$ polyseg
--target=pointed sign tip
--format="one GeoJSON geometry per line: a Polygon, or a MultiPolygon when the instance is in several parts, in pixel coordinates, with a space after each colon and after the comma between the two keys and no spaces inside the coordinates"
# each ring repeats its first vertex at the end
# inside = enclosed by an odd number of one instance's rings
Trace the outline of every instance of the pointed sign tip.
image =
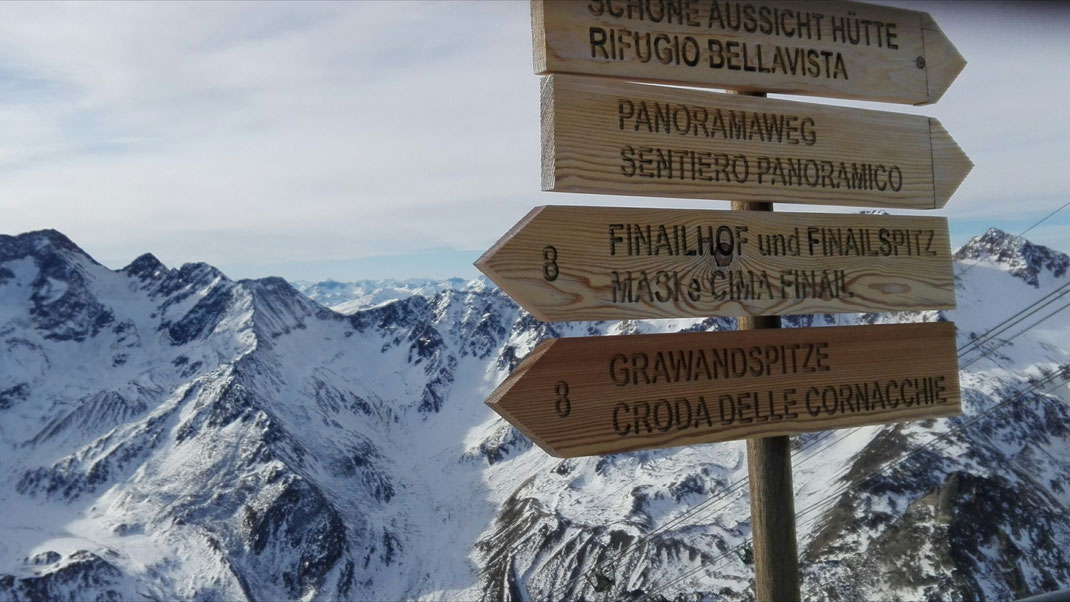
{"type": "Polygon", "coordinates": [[[501,279],[499,275],[492,266],[494,246],[492,248],[481,255],[473,264],[478,270],[492,282],[501,289],[502,287],[501,279]]]}
{"type": "Polygon", "coordinates": [[[547,353],[558,339],[549,339],[541,342],[520,362],[509,376],[497,386],[493,392],[483,402],[502,418],[550,455],[561,458],[566,457],[543,439],[539,437],[506,406],[515,404],[504,403],[505,399],[525,378],[527,374],[537,363],[540,357],[547,353]]]}
{"type": "Polygon", "coordinates": [[[922,26],[923,44],[925,51],[924,63],[926,71],[928,101],[920,104],[931,104],[938,101],[965,67],[966,61],[928,13],[922,13],[922,26]]]}
{"type": "Polygon", "coordinates": [[[501,250],[515,235],[535,215],[541,211],[542,207],[535,207],[503,235],[472,264],[498,285],[501,286],[496,277],[496,273],[491,266],[494,258],[501,250]]]}
{"type": "Polygon", "coordinates": [[[973,168],[974,164],[937,119],[930,118],[930,129],[932,149],[934,208],[942,208],[948,201],[973,168]]]}
{"type": "MultiPolygon", "coordinates": [[[[540,357],[547,353],[559,339],[547,339],[538,343],[515,367],[512,371],[495,389],[486,399],[485,403],[501,413],[501,399],[526,376],[528,372],[536,363],[540,357]]],[[[510,418],[502,415],[512,422],[510,418]]]]}
{"type": "Polygon", "coordinates": [[[500,255],[508,255],[508,248],[514,244],[514,240],[530,223],[551,206],[541,205],[533,208],[472,264],[478,269],[500,289],[538,320],[545,322],[555,321],[538,307],[528,302],[528,295],[524,294],[517,280],[509,276],[515,271],[508,260],[504,260],[500,255]]]}

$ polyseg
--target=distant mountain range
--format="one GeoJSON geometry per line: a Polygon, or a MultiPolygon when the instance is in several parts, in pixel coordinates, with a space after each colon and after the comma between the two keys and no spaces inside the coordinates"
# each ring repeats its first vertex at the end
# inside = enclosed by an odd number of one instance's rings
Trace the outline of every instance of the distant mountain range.
{"type": "MultiPolygon", "coordinates": [[[[753,595],[752,569],[744,552],[750,532],[744,443],[732,442],[562,461],[548,456],[488,409],[482,400],[539,341],[548,337],[730,329],[735,321],[724,318],[551,324],[538,322],[485,280],[290,283],[278,278],[234,281],[206,263],[169,268],[147,253],[117,272],[103,267],[58,231],[0,237],[0,508],[0,600],[250,599],[463,600],[747,599],[753,595]]],[[[956,251],[958,310],[915,313],[787,316],[786,327],[954,320],[960,332],[964,417],[802,435],[792,440],[804,592],[815,599],[1008,599],[1070,586],[1070,320],[1063,311],[1016,335],[1069,300],[1068,256],[992,229],[956,251]],[[1052,292],[1054,301],[992,338],[988,330],[1052,292]]]]}
{"type": "Polygon", "coordinates": [[[354,282],[339,282],[332,280],[318,282],[296,281],[290,282],[296,289],[311,299],[339,313],[348,315],[362,309],[369,309],[416,295],[430,297],[448,290],[466,291],[469,286],[483,287],[479,280],[470,283],[458,277],[444,280],[411,279],[405,280],[366,280],[354,282]]]}

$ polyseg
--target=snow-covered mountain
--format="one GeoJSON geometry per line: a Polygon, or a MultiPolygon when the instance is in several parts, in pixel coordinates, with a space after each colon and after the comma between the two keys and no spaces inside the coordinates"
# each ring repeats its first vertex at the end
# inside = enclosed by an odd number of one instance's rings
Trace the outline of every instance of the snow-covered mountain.
{"type": "Polygon", "coordinates": [[[466,281],[458,277],[444,280],[409,279],[405,280],[365,280],[354,282],[341,282],[329,280],[319,282],[295,281],[290,282],[296,289],[311,299],[339,313],[348,315],[362,309],[369,309],[416,295],[430,297],[447,290],[466,290],[466,281]]]}
{"type": "MultiPolygon", "coordinates": [[[[204,263],[169,269],[147,254],[117,272],[98,264],[60,233],[45,230],[0,240],[0,508],[0,599],[620,599],[643,596],[744,599],[750,595],[752,569],[739,553],[750,531],[744,444],[736,442],[568,460],[552,459],[486,408],[482,399],[544,337],[732,328],[728,319],[546,324],[537,321],[484,281],[453,283],[345,315],[315,302],[279,278],[234,281],[204,263]]],[[[1001,599],[1070,586],[1070,399],[1063,375],[1070,375],[1070,319],[1060,313],[1015,338],[1014,333],[1069,301],[1062,297],[991,341],[983,335],[994,325],[1069,283],[1066,256],[993,230],[959,250],[958,311],[787,317],[789,326],[953,319],[959,324],[959,342],[985,350],[962,357],[965,417],[812,434],[795,438],[794,470],[805,593],[814,599],[1001,599]]],[[[306,288],[329,304],[378,305],[359,285],[349,297],[306,288]]]]}

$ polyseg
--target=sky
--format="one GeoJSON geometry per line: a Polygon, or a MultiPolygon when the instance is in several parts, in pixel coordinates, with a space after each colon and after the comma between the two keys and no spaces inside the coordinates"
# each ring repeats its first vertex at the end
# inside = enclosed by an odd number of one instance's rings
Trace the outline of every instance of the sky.
{"type": "MultiPolygon", "coordinates": [[[[236,279],[275,276],[303,280],[476,276],[472,262],[535,205],[570,204],[728,209],[725,202],[556,193],[540,191],[539,78],[533,74],[528,1],[437,2],[259,3],[0,3],[0,235],[52,228],[67,235],[100,262],[117,270],[147,251],[171,267],[204,260],[236,279]]],[[[1016,234],[1070,200],[1070,37],[1070,7],[1060,3],[922,2],[891,1],[882,3],[929,12],[969,63],[938,104],[922,107],[797,97],[793,99],[927,115],[938,118],[976,165],[944,210],[927,213],[949,217],[953,247],[994,226],[1016,234]]],[[[1070,253],[1070,211],[1068,207],[1025,235],[1033,241],[1070,253]]],[[[778,210],[844,212],[852,209],[779,204],[778,210]]]]}

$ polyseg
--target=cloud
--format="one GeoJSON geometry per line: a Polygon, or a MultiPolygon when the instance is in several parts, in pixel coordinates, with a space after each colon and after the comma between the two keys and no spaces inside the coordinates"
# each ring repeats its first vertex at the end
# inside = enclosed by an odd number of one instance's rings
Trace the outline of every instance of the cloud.
{"type": "Polygon", "coordinates": [[[0,55],[8,87],[19,91],[0,104],[0,120],[14,134],[0,150],[5,231],[56,226],[113,254],[121,248],[179,236],[189,243],[188,259],[207,248],[242,262],[266,255],[325,259],[472,243],[462,224],[432,228],[420,221],[423,216],[470,213],[473,201],[490,202],[511,184],[518,164],[537,165],[537,80],[531,76],[525,7],[512,3],[200,4],[11,5],[0,31],[0,55]],[[526,85],[530,94],[519,103],[516,89],[526,85]]]}
{"type": "MultiPolygon", "coordinates": [[[[354,3],[13,3],[0,6],[0,231],[7,233],[50,227],[61,229],[105,262],[122,263],[149,249],[171,264],[194,261],[247,266],[411,255],[430,249],[485,249],[533,206],[547,203],[727,208],[727,203],[542,193],[539,189],[538,78],[532,75],[528,2],[358,2],[354,3]]],[[[943,213],[954,218],[1009,219],[1050,210],[1067,192],[1062,180],[1064,143],[1070,129],[1064,105],[1066,83],[1055,76],[1070,57],[1057,22],[989,8],[977,13],[939,3],[927,7],[971,64],[937,106],[917,108],[853,102],[864,107],[936,115],[978,165],[943,213]],[[1003,31],[1013,22],[1013,41],[1003,31]]]]}

